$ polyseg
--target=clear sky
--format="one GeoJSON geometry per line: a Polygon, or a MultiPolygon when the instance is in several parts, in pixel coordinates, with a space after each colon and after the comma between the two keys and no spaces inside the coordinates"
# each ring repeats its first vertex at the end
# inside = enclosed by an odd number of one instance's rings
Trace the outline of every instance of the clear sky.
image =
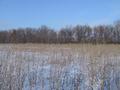
{"type": "Polygon", "coordinates": [[[46,25],[52,28],[59,29],[59,28],[67,25],[86,24],[92,25],[103,24],[110,24],[115,21],[115,20],[120,19],[120,0],[0,0],[0,28],[1,30],[5,29],[9,29],[23,27],[35,27],[37,28],[41,26],[42,25],[46,25]]]}

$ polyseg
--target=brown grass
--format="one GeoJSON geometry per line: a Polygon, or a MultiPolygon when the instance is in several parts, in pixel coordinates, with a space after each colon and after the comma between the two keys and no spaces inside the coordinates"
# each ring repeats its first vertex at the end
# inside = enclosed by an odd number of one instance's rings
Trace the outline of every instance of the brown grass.
{"type": "MultiPolygon", "coordinates": [[[[91,90],[88,88],[93,88],[97,86],[97,85],[99,81],[101,90],[105,87],[104,86],[103,84],[105,81],[114,77],[116,81],[118,83],[116,83],[118,90],[120,89],[119,84],[120,81],[117,81],[118,79],[115,78],[120,78],[118,73],[120,73],[120,45],[108,44],[109,45],[102,44],[98,45],[86,44],[0,44],[0,68],[1,72],[0,76],[2,77],[0,84],[2,81],[1,89],[4,90],[9,88],[13,89],[12,88],[17,90],[20,87],[20,89],[23,88],[23,83],[25,82],[25,78],[29,76],[29,80],[31,88],[34,87],[37,82],[36,80],[38,79],[39,83],[42,84],[42,87],[45,88],[44,82],[44,78],[40,76],[42,75],[36,76],[39,72],[39,68],[43,67],[43,71],[40,72],[44,72],[44,67],[46,71],[45,66],[50,65],[50,75],[47,79],[48,80],[53,84],[58,84],[56,85],[50,85],[52,89],[53,87],[57,89],[62,87],[61,84],[61,77],[65,78],[64,79],[63,82],[67,82],[70,75],[65,75],[67,70],[67,72],[71,72],[74,67],[78,65],[78,73],[73,79],[75,86],[76,84],[76,88],[81,87],[77,85],[81,84],[80,80],[82,74],[84,76],[83,79],[85,79],[84,83],[87,82],[88,79],[88,85],[85,84],[87,88],[87,90],[91,90]],[[16,88],[12,86],[15,86],[12,84],[16,84],[16,88]],[[20,84],[18,85],[19,87],[17,87],[16,83],[20,84]],[[9,87],[6,88],[7,84],[9,87]],[[112,72],[112,76],[110,76],[111,74],[112,72]],[[34,81],[34,85],[32,84],[34,81]]],[[[77,70],[76,67],[75,70],[77,70]]],[[[107,87],[110,88],[110,86],[107,87]]]]}

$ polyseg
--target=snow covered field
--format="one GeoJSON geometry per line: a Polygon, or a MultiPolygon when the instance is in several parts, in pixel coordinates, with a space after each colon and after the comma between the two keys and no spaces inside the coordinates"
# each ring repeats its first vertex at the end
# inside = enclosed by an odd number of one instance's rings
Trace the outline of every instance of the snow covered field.
{"type": "Polygon", "coordinates": [[[1,44],[0,47],[0,90],[120,90],[120,45],[102,45],[80,44],[72,44],[58,45],[50,44],[52,45],[36,44],[20,44],[16,45],[10,44],[1,44]]]}

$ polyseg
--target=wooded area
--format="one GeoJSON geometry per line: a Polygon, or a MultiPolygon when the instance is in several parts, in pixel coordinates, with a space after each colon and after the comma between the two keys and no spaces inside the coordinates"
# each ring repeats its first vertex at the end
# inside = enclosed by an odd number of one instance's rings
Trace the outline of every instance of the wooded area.
{"type": "Polygon", "coordinates": [[[10,30],[0,31],[0,43],[120,43],[120,21],[116,21],[113,25],[99,25],[92,27],[91,27],[88,25],[79,25],[72,27],[67,27],[63,28],[58,31],[47,27],[48,26],[42,26],[39,28],[38,29],[34,28],[24,28],[14,29],[10,30]]]}

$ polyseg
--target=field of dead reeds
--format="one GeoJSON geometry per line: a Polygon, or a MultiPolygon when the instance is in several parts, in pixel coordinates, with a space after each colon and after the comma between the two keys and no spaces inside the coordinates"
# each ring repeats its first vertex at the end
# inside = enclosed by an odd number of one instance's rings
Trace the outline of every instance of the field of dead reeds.
{"type": "Polygon", "coordinates": [[[0,44],[0,90],[120,90],[120,45],[108,44],[109,45],[100,44],[102,45],[82,44],[30,44],[0,44]]]}

